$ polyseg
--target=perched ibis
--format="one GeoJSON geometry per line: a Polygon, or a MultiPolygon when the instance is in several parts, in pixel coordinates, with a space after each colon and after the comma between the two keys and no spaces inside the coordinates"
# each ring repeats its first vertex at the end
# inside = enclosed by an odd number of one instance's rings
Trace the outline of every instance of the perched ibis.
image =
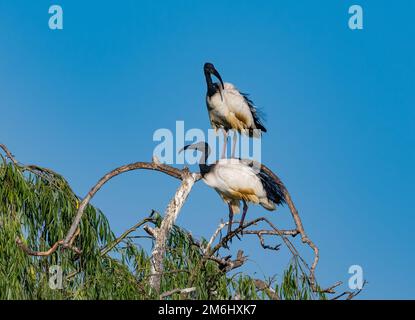
{"type": "Polygon", "coordinates": [[[245,134],[251,137],[259,137],[261,133],[267,131],[263,124],[257,109],[247,95],[239,91],[233,84],[226,82],[224,83],[219,73],[212,63],[204,63],[204,71],[207,87],[206,99],[207,107],[212,128],[216,130],[221,129],[224,135],[224,145],[222,151],[222,158],[225,158],[228,133],[230,129],[234,131],[232,157],[235,157],[235,152],[237,137],[237,133],[245,134]],[[212,80],[212,74],[219,80],[219,83],[212,80]]]}
{"type": "Polygon", "coordinates": [[[240,212],[240,201],[243,201],[243,211],[239,226],[243,226],[244,221],[248,208],[248,203],[260,204],[261,206],[270,211],[275,210],[277,205],[285,204],[285,187],[281,182],[274,179],[259,165],[251,160],[234,158],[230,159],[221,159],[215,163],[208,165],[207,160],[211,151],[207,142],[199,142],[194,144],[185,146],[181,151],[186,150],[196,150],[202,153],[199,163],[200,172],[203,180],[207,185],[215,189],[222,198],[228,204],[229,210],[229,218],[228,233],[230,232],[233,221],[233,215],[240,212]]]}

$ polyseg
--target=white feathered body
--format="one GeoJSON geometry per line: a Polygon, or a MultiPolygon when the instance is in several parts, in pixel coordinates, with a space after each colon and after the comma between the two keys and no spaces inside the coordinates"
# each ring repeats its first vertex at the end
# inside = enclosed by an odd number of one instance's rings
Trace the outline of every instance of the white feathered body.
{"type": "Polygon", "coordinates": [[[233,84],[225,82],[222,92],[222,97],[219,91],[210,97],[208,95],[206,99],[211,124],[214,129],[222,128],[226,130],[232,129],[242,133],[252,135],[258,137],[261,131],[253,129],[262,129],[256,125],[254,112],[256,112],[255,108],[251,108],[247,100],[233,84]]]}
{"type": "Polygon", "coordinates": [[[203,179],[205,183],[215,189],[224,200],[232,205],[233,211],[235,213],[239,212],[240,200],[262,205],[266,209],[271,211],[276,209],[276,207],[274,203],[268,199],[266,190],[260,178],[257,174],[258,173],[253,167],[238,159],[221,159],[214,165],[213,169],[204,176],[203,179]]]}

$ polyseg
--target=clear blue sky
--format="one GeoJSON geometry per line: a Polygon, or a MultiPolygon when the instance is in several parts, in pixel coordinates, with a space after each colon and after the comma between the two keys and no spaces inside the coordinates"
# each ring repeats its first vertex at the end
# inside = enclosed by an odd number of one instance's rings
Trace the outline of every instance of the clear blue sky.
{"type": "MultiPolygon", "coordinates": [[[[156,144],[151,137],[157,128],[175,128],[175,120],[184,120],[186,128],[209,129],[209,124],[204,100],[205,88],[202,67],[205,60],[215,63],[224,78],[250,94],[267,115],[266,124],[269,130],[263,139],[262,160],[282,178],[291,192],[309,235],[322,250],[317,275],[322,286],[329,286],[339,279],[347,282],[349,265],[360,264],[369,283],[361,298],[413,298],[415,257],[413,248],[415,157],[414,65],[415,47],[414,1],[205,1],[11,1],[0,3],[0,141],[8,145],[20,161],[50,167],[64,175],[78,194],[83,196],[105,172],[125,163],[149,160],[156,144]],[[348,7],[356,2],[364,8],[364,31],[351,31],[348,27],[348,7]],[[64,11],[64,31],[51,31],[48,27],[48,9],[50,4],[61,4],[64,11]]],[[[135,172],[115,179],[92,201],[106,213],[115,231],[120,233],[146,215],[153,208],[162,212],[179,182],[159,173],[135,172]]],[[[227,218],[227,208],[214,191],[199,182],[194,189],[177,222],[198,236],[209,236],[222,218],[227,218]]],[[[235,250],[242,246],[251,259],[246,269],[259,275],[278,273],[287,262],[287,253],[264,253],[258,249],[257,240],[246,237],[243,242],[234,242],[235,250]]],[[[266,213],[280,227],[289,227],[289,211],[285,208],[278,212],[266,213]]],[[[260,207],[252,207],[248,213],[252,217],[264,214],[260,207]]]]}

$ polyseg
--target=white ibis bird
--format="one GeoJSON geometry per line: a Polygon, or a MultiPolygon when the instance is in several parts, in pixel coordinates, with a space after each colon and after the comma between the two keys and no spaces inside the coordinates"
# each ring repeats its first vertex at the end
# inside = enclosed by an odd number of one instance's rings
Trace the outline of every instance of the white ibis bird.
{"type": "Polygon", "coordinates": [[[233,215],[240,212],[240,201],[243,201],[243,211],[239,227],[243,226],[244,221],[248,208],[247,202],[258,204],[270,211],[275,210],[277,205],[285,204],[285,188],[282,182],[274,180],[261,166],[254,166],[251,160],[238,159],[234,158],[230,159],[221,159],[215,163],[208,165],[207,162],[210,152],[210,148],[207,142],[200,142],[194,144],[185,146],[181,151],[186,150],[196,150],[202,153],[199,164],[200,171],[203,181],[209,186],[215,189],[225,202],[228,203],[229,211],[229,218],[228,233],[230,232],[233,221],[233,215]]]}
{"type": "Polygon", "coordinates": [[[233,146],[232,151],[232,157],[235,157],[235,152],[237,137],[237,132],[249,135],[251,137],[259,137],[261,133],[267,131],[261,121],[258,111],[251,100],[248,98],[247,94],[242,93],[231,83],[223,82],[221,76],[212,63],[204,63],[204,71],[207,87],[206,101],[211,125],[214,130],[222,129],[224,136],[224,144],[221,157],[225,159],[228,131],[234,130],[233,146]],[[214,75],[221,83],[213,82],[211,75],[214,75]]]}

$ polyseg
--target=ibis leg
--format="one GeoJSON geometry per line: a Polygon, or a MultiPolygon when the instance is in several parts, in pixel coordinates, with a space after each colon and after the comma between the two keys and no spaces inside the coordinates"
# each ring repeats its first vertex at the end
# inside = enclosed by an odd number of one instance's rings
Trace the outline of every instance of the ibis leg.
{"type": "Polygon", "coordinates": [[[223,128],[224,142],[222,152],[221,158],[223,159],[226,158],[227,141],[228,136],[228,132],[224,129],[223,128]]]}
{"type": "MultiPolygon", "coordinates": [[[[233,220],[233,212],[231,204],[230,203],[228,204],[229,210],[229,215],[228,228],[227,235],[225,237],[229,235],[231,233],[233,220]]],[[[228,241],[231,242],[233,241],[231,239],[227,241],[226,242],[223,246],[225,246],[223,247],[229,249],[229,247],[227,243],[228,241]]]]}
{"type": "Polygon", "coordinates": [[[228,234],[232,231],[233,215],[233,210],[231,205],[230,203],[228,204],[229,208],[229,214],[228,229],[228,234]]]}
{"type": "Polygon", "coordinates": [[[235,158],[236,147],[237,143],[238,134],[236,130],[234,132],[233,139],[232,154],[232,158],[235,158]]]}
{"type": "MultiPolygon", "coordinates": [[[[245,218],[248,208],[248,206],[245,200],[243,200],[243,211],[242,216],[241,218],[239,227],[241,228],[243,226],[245,218]]],[[[241,233],[243,233],[242,231],[241,233]]]]}

